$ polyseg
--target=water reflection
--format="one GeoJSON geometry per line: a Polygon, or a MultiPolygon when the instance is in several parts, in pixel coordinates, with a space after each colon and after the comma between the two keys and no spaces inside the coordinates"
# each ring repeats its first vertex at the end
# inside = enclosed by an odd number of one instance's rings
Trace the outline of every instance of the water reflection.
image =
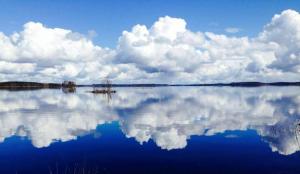
{"type": "Polygon", "coordinates": [[[117,121],[126,137],[133,137],[141,144],[152,139],[161,149],[178,149],[186,147],[188,139],[194,135],[212,136],[230,130],[255,130],[262,140],[268,143],[272,151],[287,155],[294,153],[299,150],[297,125],[300,117],[300,89],[296,87],[268,87],[254,88],[202,87],[198,88],[192,87],[166,87],[161,88],[120,88],[117,93],[113,95],[111,101],[107,103],[107,98],[84,92],[88,89],[78,89],[76,93],[66,94],[56,90],[47,90],[18,92],[0,91],[0,137],[1,141],[14,135],[25,137],[31,140],[34,147],[46,147],[56,141],[67,141],[75,139],[80,136],[94,132],[99,125],[117,121]]]}

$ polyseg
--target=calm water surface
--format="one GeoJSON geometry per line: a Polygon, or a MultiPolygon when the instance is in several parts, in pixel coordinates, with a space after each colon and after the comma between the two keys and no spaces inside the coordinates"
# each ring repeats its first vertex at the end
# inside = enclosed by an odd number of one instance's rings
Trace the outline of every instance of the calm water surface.
{"type": "Polygon", "coordinates": [[[110,97],[102,95],[87,94],[88,88],[77,89],[76,93],[66,94],[59,90],[16,91],[0,91],[0,173],[24,174],[71,173],[83,171],[89,173],[219,173],[300,173],[300,155],[299,151],[300,129],[300,87],[270,87],[248,88],[214,87],[163,87],[159,88],[117,88],[117,93],[110,97]]]}

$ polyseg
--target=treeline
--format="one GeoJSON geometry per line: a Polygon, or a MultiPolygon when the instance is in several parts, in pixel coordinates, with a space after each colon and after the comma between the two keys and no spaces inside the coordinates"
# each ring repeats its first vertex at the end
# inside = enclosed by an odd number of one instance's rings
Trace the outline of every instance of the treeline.
{"type": "MultiPolygon", "coordinates": [[[[198,84],[113,84],[110,86],[115,87],[159,87],[178,86],[216,86],[223,87],[221,86],[238,87],[251,87],[270,86],[300,86],[300,82],[273,82],[269,83],[257,82],[233,82],[231,83],[216,83],[198,84]]],[[[106,84],[94,84],[92,85],[81,85],[84,86],[105,87],[106,87],[106,84]]]]}
{"type": "Polygon", "coordinates": [[[29,89],[27,90],[38,89],[48,88],[51,89],[58,89],[62,87],[62,84],[56,83],[46,83],[28,82],[13,81],[9,82],[0,82],[0,89],[18,90],[24,90],[29,89]]]}
{"type": "MultiPolygon", "coordinates": [[[[216,86],[223,87],[221,86],[238,87],[250,87],[271,86],[300,86],[300,82],[275,82],[271,83],[253,82],[234,82],[232,83],[222,83],[200,84],[109,84],[109,86],[114,87],[161,87],[166,86],[164,87],[171,86],[216,86]]],[[[83,85],[76,85],[76,83],[71,81],[65,81],[62,83],[49,83],[27,82],[15,81],[12,81],[8,82],[0,82],[0,89],[17,90],[22,90],[43,89],[53,89],[66,88],[73,89],[77,87],[107,87],[107,84],[103,84],[83,85]]]]}
{"type": "Polygon", "coordinates": [[[300,86],[300,82],[273,82],[269,83],[257,82],[233,82],[231,83],[220,83],[204,84],[198,84],[188,85],[191,86],[222,86],[239,87],[252,87],[269,86],[300,86]]]}

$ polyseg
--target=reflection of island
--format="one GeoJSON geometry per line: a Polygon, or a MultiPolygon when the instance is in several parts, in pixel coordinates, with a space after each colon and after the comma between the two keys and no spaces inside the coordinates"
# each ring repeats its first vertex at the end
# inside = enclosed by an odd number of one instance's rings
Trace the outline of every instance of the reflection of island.
{"type": "Polygon", "coordinates": [[[2,141],[6,138],[15,135],[28,137],[36,147],[45,147],[55,141],[66,141],[74,139],[78,136],[94,131],[99,124],[103,124],[113,121],[119,121],[122,130],[127,137],[134,137],[138,142],[143,143],[152,140],[163,149],[173,149],[184,148],[187,144],[187,140],[193,135],[200,135],[211,136],[229,130],[242,130],[253,129],[269,144],[273,151],[277,151],[282,154],[291,154],[299,150],[295,132],[297,123],[300,116],[300,89],[293,87],[231,88],[224,88],[204,87],[200,88],[186,87],[184,93],[179,92],[183,88],[173,87],[163,88],[143,89],[123,88],[118,90],[111,103],[107,104],[105,98],[97,97],[83,91],[79,91],[75,94],[66,95],[57,91],[43,90],[36,92],[15,92],[1,91],[0,96],[0,137],[2,141]]]}

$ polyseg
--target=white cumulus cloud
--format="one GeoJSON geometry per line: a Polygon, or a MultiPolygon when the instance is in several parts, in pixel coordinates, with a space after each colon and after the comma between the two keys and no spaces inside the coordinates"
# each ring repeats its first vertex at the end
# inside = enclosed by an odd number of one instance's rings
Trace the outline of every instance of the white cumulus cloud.
{"type": "MultiPolygon", "coordinates": [[[[115,49],[110,49],[94,44],[91,39],[95,34],[95,30],[86,36],[68,29],[56,28],[50,28],[38,22],[28,22],[23,26],[23,30],[10,35],[0,32],[0,81],[17,80],[50,81],[59,82],[65,79],[75,80],[80,83],[93,83],[98,81],[102,78],[108,77],[117,83],[197,83],[243,81],[300,81],[300,14],[293,10],[286,10],[274,16],[270,22],[266,24],[261,32],[255,37],[235,37],[209,32],[193,31],[189,30],[187,22],[183,19],[166,16],[160,18],[150,27],[140,24],[134,25],[130,31],[124,31],[121,35],[115,49]]],[[[239,32],[239,28],[227,28],[226,32],[232,33],[239,32]]]]}

